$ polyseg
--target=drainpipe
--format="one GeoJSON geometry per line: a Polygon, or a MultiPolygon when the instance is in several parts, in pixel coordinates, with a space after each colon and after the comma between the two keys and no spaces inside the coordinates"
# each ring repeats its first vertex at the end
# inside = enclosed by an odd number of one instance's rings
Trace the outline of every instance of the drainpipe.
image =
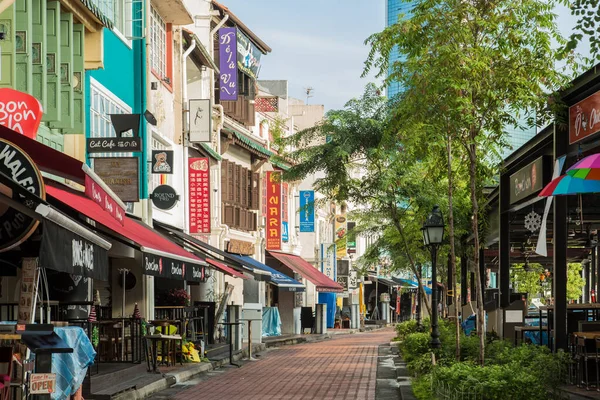
{"type": "MultiPolygon", "coordinates": [[[[15,0],[3,0],[1,1],[0,2],[0,13],[4,12],[7,8],[14,4],[15,0]]],[[[228,18],[228,15],[227,16],[228,18]]]]}
{"type": "Polygon", "coordinates": [[[184,192],[184,231],[189,234],[189,186],[188,182],[189,178],[188,172],[189,144],[189,136],[188,138],[189,130],[189,108],[188,95],[187,72],[187,68],[186,64],[189,56],[196,47],[196,43],[195,39],[192,39],[190,46],[183,54],[182,83],[183,112],[184,116],[183,127],[183,136],[182,140],[183,146],[183,163],[182,163],[184,187],[183,194],[184,192]]]}
{"type": "Polygon", "coordinates": [[[211,38],[215,36],[213,35],[226,23],[229,18],[229,14],[225,14],[224,18],[221,20],[211,32],[210,36],[211,38]]]}

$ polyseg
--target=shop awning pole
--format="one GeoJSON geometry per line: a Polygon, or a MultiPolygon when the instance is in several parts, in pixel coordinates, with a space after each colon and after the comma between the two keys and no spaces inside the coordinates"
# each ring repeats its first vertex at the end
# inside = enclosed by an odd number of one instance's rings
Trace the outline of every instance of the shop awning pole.
{"type": "Polygon", "coordinates": [[[122,288],[123,292],[122,297],[122,306],[121,341],[121,361],[124,361],[124,357],[125,325],[125,302],[126,280],[126,276],[129,272],[129,270],[124,268],[119,270],[122,276],[122,288]]]}

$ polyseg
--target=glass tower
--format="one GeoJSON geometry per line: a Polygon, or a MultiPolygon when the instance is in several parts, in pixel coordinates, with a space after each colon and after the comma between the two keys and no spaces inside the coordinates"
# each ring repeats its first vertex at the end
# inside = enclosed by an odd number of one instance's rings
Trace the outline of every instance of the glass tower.
{"type": "MultiPolygon", "coordinates": [[[[386,23],[388,27],[398,22],[399,18],[410,18],[410,13],[414,5],[414,2],[406,2],[402,0],[387,0],[386,9],[386,23]]],[[[386,89],[387,97],[390,99],[396,96],[401,90],[400,84],[397,82],[391,82],[386,89]]],[[[397,48],[394,48],[390,55],[390,64],[398,60],[403,59],[397,48]]]]}

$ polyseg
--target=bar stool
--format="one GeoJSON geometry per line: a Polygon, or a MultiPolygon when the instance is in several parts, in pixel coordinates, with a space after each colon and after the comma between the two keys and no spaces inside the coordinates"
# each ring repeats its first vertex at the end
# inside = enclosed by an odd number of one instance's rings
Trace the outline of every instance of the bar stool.
{"type": "MultiPolygon", "coordinates": [[[[589,388],[589,380],[588,367],[589,361],[593,361],[598,364],[598,349],[596,348],[594,353],[588,352],[587,345],[587,338],[584,336],[577,336],[577,353],[579,357],[580,361],[579,365],[583,363],[583,368],[585,376],[585,385],[587,391],[589,388]]],[[[578,388],[584,381],[584,380],[581,376],[581,367],[579,373],[580,378],[578,380],[578,388]]],[[[594,347],[598,346],[594,342],[594,347]]],[[[596,381],[596,387],[599,385],[596,381]]]]}

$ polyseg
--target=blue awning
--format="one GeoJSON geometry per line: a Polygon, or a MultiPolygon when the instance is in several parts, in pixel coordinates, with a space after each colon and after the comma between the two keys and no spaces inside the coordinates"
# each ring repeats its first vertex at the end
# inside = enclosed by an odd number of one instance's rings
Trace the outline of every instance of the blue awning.
{"type": "Polygon", "coordinates": [[[244,264],[252,268],[260,270],[267,272],[271,274],[270,279],[271,283],[280,288],[288,291],[292,291],[301,292],[305,290],[305,285],[290,277],[248,256],[236,255],[235,257],[239,258],[242,262],[244,264]]]}
{"type": "MultiPolygon", "coordinates": [[[[398,282],[401,286],[405,287],[418,288],[418,282],[406,279],[393,277],[395,278],[391,278],[396,282],[398,282]]],[[[425,294],[429,295],[432,292],[430,288],[426,286],[423,286],[424,290],[425,290],[425,294]]]]}

